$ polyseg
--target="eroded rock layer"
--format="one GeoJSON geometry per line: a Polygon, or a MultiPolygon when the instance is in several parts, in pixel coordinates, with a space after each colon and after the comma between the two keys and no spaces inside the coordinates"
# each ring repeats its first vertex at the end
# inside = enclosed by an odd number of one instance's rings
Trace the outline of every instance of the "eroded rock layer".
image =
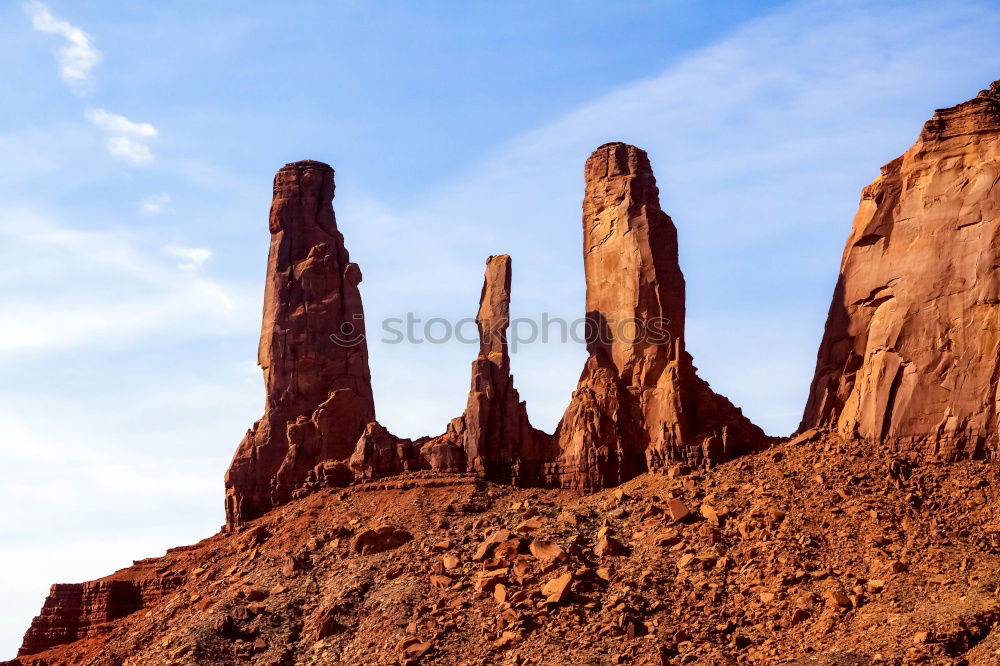
{"type": "Polygon", "coordinates": [[[350,261],[342,235],[338,230],[332,204],[335,189],[333,168],[317,161],[304,161],[287,164],[275,176],[269,227],[271,235],[258,359],[264,373],[266,396],[265,414],[249,431],[239,446],[226,477],[226,524],[233,526],[255,518],[289,500],[321,462],[348,459],[367,424],[375,418],[359,283],[362,278],[360,268],[350,261]]]}
{"type": "Polygon", "coordinates": [[[124,571],[119,575],[80,584],[56,584],[52,586],[39,615],[34,618],[24,637],[19,655],[29,655],[44,651],[52,647],[110,631],[113,622],[149,606],[170,593],[184,582],[183,577],[168,573],[158,574],[140,567],[124,571]]]}
{"type": "Polygon", "coordinates": [[[897,448],[951,459],[982,456],[997,451],[1000,357],[1000,82],[995,83],[973,100],[935,113],[912,148],[882,168],[881,176],[865,189],[844,253],[801,429],[822,426],[834,428],[843,436],[887,442],[897,448]]]}
{"type": "Polygon", "coordinates": [[[767,437],[724,397],[718,395],[698,376],[684,345],[685,283],[678,261],[677,231],[671,219],[661,210],[657,185],[646,152],[619,142],[600,146],[585,163],[586,190],[583,205],[584,256],[589,357],[570,404],[557,431],[559,454],[555,473],[561,485],[591,490],[620,483],[671,459],[695,463],[718,462],[766,445],[767,437]]]}

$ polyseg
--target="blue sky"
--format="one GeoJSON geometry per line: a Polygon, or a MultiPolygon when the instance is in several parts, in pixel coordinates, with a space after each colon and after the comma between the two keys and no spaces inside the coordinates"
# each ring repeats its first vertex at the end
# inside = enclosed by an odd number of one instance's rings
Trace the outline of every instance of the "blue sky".
{"type": "MultiPolygon", "coordinates": [[[[485,257],[505,251],[514,257],[513,316],[578,316],[584,304],[579,222],[583,161],[593,148],[609,139],[633,142],[650,152],[665,208],[678,226],[688,291],[688,345],[703,376],[772,434],[790,433],[801,412],[844,240],[863,185],[911,144],[933,109],[963,101],[1000,75],[1000,8],[994,2],[620,2],[403,3],[341,2],[4,3],[0,10],[0,85],[5,92],[0,137],[0,411],[4,429],[0,444],[0,568],[5,602],[0,611],[0,656],[12,654],[50,583],[89,579],[214,532],[222,522],[222,475],[235,446],[262,408],[261,377],[255,366],[271,177],[284,162],[313,157],[337,168],[336,212],[350,252],[365,274],[362,290],[369,321],[405,314],[461,318],[475,313],[485,257]]],[[[372,339],[370,350],[379,419],[400,435],[434,434],[463,409],[474,348],[466,345],[388,345],[372,339]]],[[[517,384],[537,425],[553,429],[576,382],[585,354],[577,344],[524,345],[512,358],[517,384]]]]}

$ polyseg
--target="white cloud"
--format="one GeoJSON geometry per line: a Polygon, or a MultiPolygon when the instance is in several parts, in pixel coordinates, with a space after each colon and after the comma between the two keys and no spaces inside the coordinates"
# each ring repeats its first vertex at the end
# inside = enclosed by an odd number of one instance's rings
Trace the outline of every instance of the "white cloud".
{"type": "Polygon", "coordinates": [[[129,137],[123,136],[114,136],[108,138],[107,146],[110,155],[123,158],[137,165],[143,165],[151,163],[153,158],[151,151],[148,146],[129,137]]]}
{"type": "Polygon", "coordinates": [[[103,109],[88,109],[84,115],[90,123],[106,132],[110,135],[107,142],[108,152],[113,156],[125,159],[137,165],[145,165],[151,163],[153,159],[152,153],[145,140],[157,137],[158,132],[154,126],[148,123],[141,123],[135,122],[122,115],[111,113],[103,109]]]}
{"type": "Polygon", "coordinates": [[[111,113],[104,109],[96,108],[86,110],[85,116],[92,124],[104,130],[110,134],[119,135],[130,135],[145,138],[157,137],[158,132],[154,126],[148,123],[137,123],[122,115],[111,113]]]}
{"type": "Polygon", "coordinates": [[[90,38],[84,31],[68,22],[57,19],[43,3],[35,1],[25,5],[25,10],[31,18],[33,28],[43,33],[62,37],[66,44],[58,50],[60,74],[64,82],[77,92],[87,92],[92,82],[91,71],[101,59],[101,54],[92,43],[90,38]]]}
{"type": "Polygon", "coordinates": [[[162,213],[166,210],[171,198],[169,194],[164,192],[159,194],[149,196],[142,200],[140,204],[140,209],[144,214],[154,215],[162,213]]]}
{"type": "Polygon", "coordinates": [[[164,251],[168,254],[174,257],[182,260],[178,268],[185,271],[196,271],[201,268],[203,264],[211,258],[212,254],[210,250],[205,248],[200,248],[188,247],[171,244],[164,247],[164,251]]]}

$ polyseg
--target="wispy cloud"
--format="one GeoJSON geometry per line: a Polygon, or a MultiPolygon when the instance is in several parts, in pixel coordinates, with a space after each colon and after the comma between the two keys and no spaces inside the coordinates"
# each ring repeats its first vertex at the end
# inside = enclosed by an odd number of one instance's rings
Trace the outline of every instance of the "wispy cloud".
{"type": "Polygon", "coordinates": [[[104,109],[96,108],[87,110],[85,116],[92,124],[106,131],[110,134],[127,135],[144,138],[156,137],[159,133],[154,126],[148,123],[141,123],[135,122],[122,115],[111,113],[104,109]]]}
{"type": "Polygon", "coordinates": [[[166,211],[171,199],[169,194],[164,192],[147,197],[142,200],[140,204],[140,211],[149,215],[157,215],[166,211]]]}
{"type": "Polygon", "coordinates": [[[93,44],[90,37],[81,29],[66,21],[57,19],[49,10],[45,4],[36,1],[27,3],[24,8],[32,20],[32,27],[40,32],[61,37],[65,43],[57,52],[61,78],[77,93],[88,93],[92,87],[92,70],[100,62],[101,54],[93,44]]]}
{"type": "MultiPolygon", "coordinates": [[[[33,28],[41,32],[62,37],[66,44],[58,50],[61,77],[76,93],[88,93],[93,87],[92,71],[101,59],[101,55],[85,32],[68,22],[56,18],[44,3],[33,1],[25,4],[25,10],[31,18],[33,28]]],[[[95,108],[86,110],[85,116],[90,123],[107,133],[107,149],[109,154],[137,165],[147,165],[153,161],[153,154],[147,142],[158,135],[157,129],[149,123],[135,122],[122,115],[111,113],[104,109],[95,108]]]]}
{"type": "Polygon", "coordinates": [[[181,260],[177,268],[186,271],[197,271],[211,258],[212,254],[210,250],[205,248],[188,247],[170,244],[164,247],[164,251],[171,256],[181,260]]]}
{"type": "Polygon", "coordinates": [[[0,263],[14,263],[18,257],[29,257],[38,270],[25,272],[0,272],[0,308],[9,315],[10,325],[0,330],[0,362],[26,354],[52,354],[99,344],[103,347],[133,343],[142,336],[159,338],[212,337],[237,331],[254,330],[257,324],[251,303],[259,298],[252,290],[220,281],[199,270],[212,254],[207,249],[172,246],[171,256],[182,260],[180,265],[165,260],[159,253],[145,249],[136,234],[117,231],[80,231],[35,210],[0,208],[0,263]],[[48,294],[41,302],[36,293],[48,294]]]}
{"type": "Polygon", "coordinates": [[[90,123],[109,134],[107,142],[108,152],[113,156],[122,158],[138,165],[145,165],[151,163],[153,159],[151,150],[145,141],[158,135],[157,129],[149,123],[135,122],[122,115],[111,113],[103,109],[90,109],[86,111],[85,116],[90,123]]]}
{"type": "Polygon", "coordinates": [[[125,159],[137,165],[145,165],[151,163],[153,159],[152,153],[149,147],[143,143],[126,136],[114,136],[108,138],[107,146],[109,154],[113,156],[125,159]]]}

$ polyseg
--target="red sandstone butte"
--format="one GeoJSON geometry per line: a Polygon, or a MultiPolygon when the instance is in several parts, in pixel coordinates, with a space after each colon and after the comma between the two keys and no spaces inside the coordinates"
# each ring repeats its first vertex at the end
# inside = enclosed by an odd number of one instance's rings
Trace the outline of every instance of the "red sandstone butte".
{"type": "Polygon", "coordinates": [[[284,166],[275,176],[269,226],[271,233],[258,360],[264,374],[266,393],[265,414],[248,432],[238,448],[226,476],[226,522],[231,527],[253,519],[288,501],[320,462],[349,458],[366,425],[375,419],[361,298],[358,286],[362,278],[360,268],[350,261],[342,234],[338,231],[332,203],[335,188],[333,168],[319,161],[299,161],[284,166]]]}
{"type": "Polygon", "coordinates": [[[829,426],[845,437],[883,442],[899,449],[950,459],[996,454],[1000,429],[1000,184],[1000,80],[968,102],[936,112],[925,125],[914,147],[882,168],[882,174],[864,190],[845,249],[808,399],[800,429],[829,426]]]}
{"type": "Polygon", "coordinates": [[[617,484],[673,459],[697,464],[717,462],[766,446],[769,439],[725,398],[713,392],[705,381],[699,378],[684,345],[685,283],[678,261],[677,231],[670,217],[660,209],[658,188],[646,152],[619,142],[599,147],[587,160],[585,168],[586,189],[583,204],[583,239],[589,355],[577,388],[556,433],[559,448],[557,474],[560,485],[592,490],[617,484]]]}

